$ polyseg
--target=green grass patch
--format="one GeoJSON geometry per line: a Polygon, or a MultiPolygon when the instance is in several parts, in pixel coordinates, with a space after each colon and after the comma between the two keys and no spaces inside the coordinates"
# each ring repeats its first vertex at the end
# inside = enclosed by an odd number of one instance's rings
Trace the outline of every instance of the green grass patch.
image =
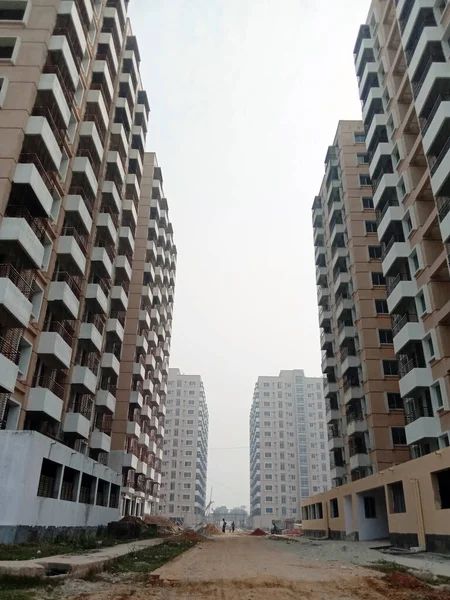
{"type": "Polygon", "coordinates": [[[0,544],[0,560],[10,560],[14,561],[21,560],[27,560],[37,558],[42,558],[55,555],[72,553],[76,554],[104,547],[115,545],[116,541],[114,540],[103,539],[101,544],[98,544],[96,539],[90,539],[89,538],[70,541],[15,544],[8,545],[0,544]]]}
{"type": "Polygon", "coordinates": [[[167,542],[160,545],[155,546],[121,557],[107,566],[106,571],[114,573],[125,573],[130,572],[144,574],[149,574],[188,550],[195,546],[198,542],[167,542]]]}
{"type": "Polygon", "coordinates": [[[380,560],[370,564],[369,567],[385,574],[389,574],[397,572],[398,573],[408,573],[410,568],[391,561],[380,560]]]}
{"type": "Polygon", "coordinates": [[[39,588],[51,588],[59,584],[59,582],[50,582],[47,580],[36,577],[26,577],[2,576],[0,579],[0,600],[32,600],[35,596],[39,588]]]}

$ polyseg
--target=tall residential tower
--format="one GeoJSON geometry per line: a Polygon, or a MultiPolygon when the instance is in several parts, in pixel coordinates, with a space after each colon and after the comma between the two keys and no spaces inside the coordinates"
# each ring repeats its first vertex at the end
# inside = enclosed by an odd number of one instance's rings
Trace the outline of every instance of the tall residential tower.
{"type": "Polygon", "coordinates": [[[200,375],[183,375],[179,369],[169,369],[166,428],[165,433],[163,467],[161,490],[161,511],[163,515],[184,525],[195,526],[203,520],[205,515],[206,498],[209,418],[204,386],[200,375]]]}
{"type": "Polygon", "coordinates": [[[26,538],[27,528],[98,526],[125,514],[154,510],[158,495],[164,428],[152,429],[152,419],[164,417],[176,258],[161,173],[154,154],[144,154],[150,106],[139,73],[140,54],[127,17],[128,2],[119,0],[71,0],[44,2],[3,0],[0,15],[0,283],[0,471],[3,483],[0,493],[0,542],[26,538]]]}
{"type": "Polygon", "coordinates": [[[290,521],[299,519],[300,500],[312,494],[327,490],[330,486],[330,477],[322,378],[307,378],[302,370],[280,371],[279,377],[259,377],[255,387],[250,417],[250,444],[251,514],[255,526],[269,527],[273,519],[278,519],[290,521]]]}

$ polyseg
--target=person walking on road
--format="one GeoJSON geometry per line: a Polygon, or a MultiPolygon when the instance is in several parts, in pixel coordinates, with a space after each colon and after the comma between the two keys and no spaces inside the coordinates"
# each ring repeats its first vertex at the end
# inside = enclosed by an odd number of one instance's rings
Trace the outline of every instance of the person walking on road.
{"type": "Polygon", "coordinates": [[[231,530],[233,534],[235,530],[235,525],[234,520],[231,524],[231,530]]]}
{"type": "Polygon", "coordinates": [[[225,533],[226,531],[226,527],[227,523],[223,517],[222,532],[225,533]]]}

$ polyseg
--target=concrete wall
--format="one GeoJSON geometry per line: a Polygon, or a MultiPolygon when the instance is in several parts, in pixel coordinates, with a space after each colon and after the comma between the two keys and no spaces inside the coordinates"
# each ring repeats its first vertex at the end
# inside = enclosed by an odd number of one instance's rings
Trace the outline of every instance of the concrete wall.
{"type": "Polygon", "coordinates": [[[440,547],[441,550],[450,548],[450,508],[442,509],[438,490],[434,473],[446,469],[450,469],[450,448],[446,448],[417,459],[396,466],[371,476],[312,497],[302,502],[303,520],[303,531],[322,532],[324,536],[329,532],[351,532],[350,516],[352,516],[356,537],[362,539],[376,539],[370,535],[375,534],[380,537],[390,537],[398,543],[403,539],[410,540],[412,545],[423,545],[430,549],[440,547]],[[328,518],[329,510],[324,510],[322,519],[305,519],[305,508],[321,502],[329,508],[329,501],[334,498],[338,499],[339,514],[338,518],[328,518]],[[394,513],[389,498],[389,484],[402,481],[406,508],[406,512],[394,513]],[[360,507],[364,495],[376,496],[376,504],[378,519],[374,530],[364,517],[360,507]],[[352,508],[350,512],[349,496],[352,498],[352,508]]]}
{"type": "Polygon", "coordinates": [[[119,509],[105,507],[50,498],[38,497],[37,493],[43,459],[45,458],[78,471],[120,486],[121,478],[119,474],[83,455],[34,431],[1,431],[0,436],[0,479],[2,483],[0,487],[0,543],[10,542],[16,528],[25,527],[62,527],[66,528],[87,527],[97,527],[119,518],[119,509]]]}

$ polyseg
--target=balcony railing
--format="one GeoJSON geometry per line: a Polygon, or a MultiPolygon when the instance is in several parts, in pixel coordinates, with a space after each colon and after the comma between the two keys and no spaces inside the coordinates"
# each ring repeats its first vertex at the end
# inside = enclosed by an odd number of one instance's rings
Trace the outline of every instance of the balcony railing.
{"type": "Polygon", "coordinates": [[[0,337],[0,353],[13,363],[18,365],[20,358],[21,354],[19,348],[15,345],[11,344],[11,342],[4,337],[0,337]]]}
{"type": "Polygon", "coordinates": [[[50,391],[63,401],[65,393],[66,386],[60,378],[59,382],[54,376],[47,375],[40,376],[34,377],[32,383],[32,387],[37,388],[42,388],[46,389],[50,391]]]}
{"type": "Polygon", "coordinates": [[[65,282],[78,299],[80,298],[81,292],[81,282],[79,278],[76,278],[66,272],[55,272],[52,281],[57,282],[65,282]]]}
{"type": "Polygon", "coordinates": [[[73,341],[74,331],[72,327],[66,323],[51,321],[48,325],[44,332],[48,332],[57,333],[70,347],[73,341]]]}
{"type": "Polygon", "coordinates": [[[396,242],[403,242],[405,241],[404,236],[398,234],[394,234],[386,244],[382,244],[382,260],[384,260],[391,249],[396,242]]]}
{"type": "Polygon", "coordinates": [[[422,133],[424,137],[429,128],[442,102],[449,101],[450,99],[450,94],[439,94],[437,97],[432,109],[428,116],[420,119],[422,129],[422,133]]]}
{"type": "Polygon", "coordinates": [[[424,69],[421,77],[419,81],[412,82],[412,87],[414,98],[417,98],[422,88],[429,71],[433,63],[445,63],[446,61],[444,54],[439,54],[435,56],[431,56],[426,65],[424,69]]]}
{"type": "Polygon", "coordinates": [[[345,461],[341,458],[330,458],[330,469],[332,470],[339,467],[345,467],[345,461]]]}
{"type": "Polygon", "coordinates": [[[32,281],[27,280],[10,264],[0,264],[0,278],[5,278],[10,280],[20,291],[29,301],[33,294],[32,281]]]}
{"type": "Polygon", "coordinates": [[[381,169],[380,172],[376,178],[372,181],[373,193],[375,194],[376,191],[384,175],[393,173],[393,168],[392,166],[390,167],[386,167],[385,169],[381,169]]]}
{"type": "Polygon", "coordinates": [[[90,420],[92,416],[93,402],[91,397],[87,395],[83,395],[80,397],[74,397],[69,404],[68,408],[68,412],[80,414],[89,420],[90,420]]]}
{"type": "Polygon", "coordinates": [[[367,134],[370,129],[374,116],[380,114],[384,114],[384,110],[382,106],[374,106],[368,111],[367,116],[365,122],[366,123],[365,128],[365,133],[367,134]]]}
{"type": "Polygon", "coordinates": [[[420,321],[417,314],[406,314],[395,320],[393,320],[392,334],[395,336],[403,329],[408,322],[416,323],[420,321]]]}
{"type": "Polygon", "coordinates": [[[329,426],[328,427],[328,440],[331,440],[335,438],[339,438],[340,436],[341,435],[338,427],[331,425],[329,426]]]}
{"type": "Polygon", "coordinates": [[[415,0],[406,0],[404,7],[400,16],[399,23],[401,33],[403,34],[413,8],[415,0]]]}
{"type": "Polygon", "coordinates": [[[432,417],[434,416],[432,407],[427,405],[409,406],[405,403],[407,408],[405,413],[406,417],[406,423],[410,424],[422,417],[432,417]]]}
{"type": "Polygon", "coordinates": [[[344,346],[346,347],[341,348],[340,353],[340,357],[342,363],[346,358],[347,358],[350,356],[357,356],[356,351],[351,348],[344,346]]]}
{"type": "Polygon", "coordinates": [[[396,277],[392,277],[388,276],[386,279],[387,283],[387,297],[389,297],[397,286],[401,281],[411,281],[411,279],[409,275],[405,273],[400,273],[395,276],[396,277]]]}
{"type": "Polygon", "coordinates": [[[397,207],[399,206],[398,201],[390,199],[387,203],[386,203],[381,211],[377,210],[376,213],[376,218],[377,226],[379,226],[383,218],[387,211],[390,207],[397,207]]]}
{"type": "Polygon", "coordinates": [[[77,195],[81,196],[87,208],[90,215],[92,216],[93,208],[94,208],[95,198],[91,194],[87,193],[88,189],[84,187],[75,185],[71,185],[69,191],[69,195],[77,195]]]}
{"type": "Polygon", "coordinates": [[[399,377],[400,379],[404,377],[415,368],[424,368],[420,366],[419,361],[416,357],[413,357],[408,360],[404,362],[400,360],[399,363],[399,377]]]}
{"type": "Polygon", "coordinates": [[[74,237],[74,238],[81,250],[85,257],[87,256],[87,252],[88,240],[87,236],[82,236],[75,227],[65,225],[62,230],[61,235],[62,236],[74,237]]]}
{"type": "Polygon", "coordinates": [[[359,410],[349,410],[346,412],[346,416],[347,424],[363,421],[365,417],[361,409],[357,409],[359,410]]]}
{"type": "Polygon", "coordinates": [[[96,274],[92,274],[89,279],[88,283],[98,285],[105,295],[107,297],[108,297],[112,285],[110,280],[106,278],[101,277],[96,274]]]}
{"type": "Polygon", "coordinates": [[[121,311],[112,309],[110,312],[109,318],[112,319],[117,319],[124,328],[125,324],[126,316],[126,311],[121,311]]]}
{"type": "Polygon", "coordinates": [[[37,218],[32,215],[26,206],[19,204],[13,204],[9,203],[5,212],[5,217],[18,218],[24,218],[33,232],[41,243],[43,244],[47,238],[46,227],[47,219],[37,218]]]}
{"type": "Polygon", "coordinates": [[[99,356],[95,353],[91,353],[88,355],[83,356],[79,363],[78,362],[79,366],[88,368],[91,372],[97,375],[99,370],[100,362],[99,356]]]}
{"type": "Polygon", "coordinates": [[[19,163],[26,164],[34,164],[50,194],[54,195],[55,186],[54,182],[49,175],[47,171],[44,167],[37,153],[29,152],[21,152],[19,159],[19,163]]]}
{"type": "Polygon", "coordinates": [[[104,329],[105,325],[105,321],[103,317],[100,315],[89,312],[91,311],[86,311],[85,313],[83,322],[86,323],[93,324],[100,333],[103,334],[104,329]]]}
{"type": "Polygon", "coordinates": [[[360,386],[360,382],[356,379],[346,379],[348,380],[344,380],[343,388],[344,392],[348,391],[350,388],[354,387],[358,387],[360,386]]]}
{"type": "Polygon", "coordinates": [[[359,454],[367,454],[367,448],[365,443],[359,438],[356,438],[359,440],[355,443],[349,443],[349,453],[351,457],[355,456],[359,454]]]}
{"type": "Polygon", "coordinates": [[[105,347],[105,348],[104,352],[112,354],[120,361],[122,345],[120,344],[113,344],[107,343],[105,347]]]}
{"type": "Polygon", "coordinates": [[[98,413],[96,417],[95,422],[94,429],[106,434],[106,435],[111,436],[112,430],[112,423],[113,419],[111,415],[101,414],[103,413],[98,413]]]}
{"type": "Polygon", "coordinates": [[[442,161],[450,148],[450,137],[449,137],[443,147],[438,156],[428,156],[428,161],[430,169],[430,175],[433,176],[436,171],[442,162],[442,161]]]}

